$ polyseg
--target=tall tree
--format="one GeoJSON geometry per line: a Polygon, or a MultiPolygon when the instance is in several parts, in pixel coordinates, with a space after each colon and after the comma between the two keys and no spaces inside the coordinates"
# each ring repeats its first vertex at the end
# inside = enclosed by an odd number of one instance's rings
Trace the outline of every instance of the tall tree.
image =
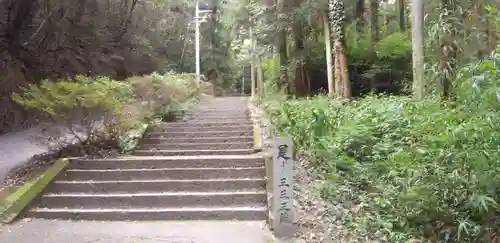
{"type": "Polygon", "coordinates": [[[332,40],[330,30],[330,25],[328,19],[328,13],[326,12],[322,14],[323,23],[324,37],[326,56],[327,73],[328,87],[328,92],[330,96],[334,96],[335,92],[334,73],[334,64],[332,59],[333,55],[332,50],[332,40]]]}
{"type": "Polygon", "coordinates": [[[348,65],[348,61],[346,53],[345,40],[345,11],[344,4],[343,0],[329,0],[329,19],[332,37],[334,52],[335,59],[334,64],[335,62],[335,90],[337,97],[342,98],[351,98],[351,85],[349,79],[348,65]]]}
{"type": "Polygon", "coordinates": [[[305,50],[305,44],[303,26],[303,21],[300,19],[295,19],[295,20],[292,26],[293,38],[294,36],[295,52],[296,56],[295,61],[295,80],[294,84],[296,93],[294,93],[298,96],[303,96],[307,95],[308,91],[307,83],[308,75],[306,63],[305,50]]]}
{"type": "Polygon", "coordinates": [[[277,28],[276,43],[279,55],[280,64],[280,68],[279,87],[283,93],[290,94],[290,88],[289,79],[287,71],[288,62],[287,43],[287,29],[286,27],[287,23],[285,9],[285,0],[278,0],[276,5],[277,9],[277,28]]]}
{"type": "Polygon", "coordinates": [[[443,26],[443,30],[440,37],[440,46],[441,50],[439,64],[439,68],[440,78],[442,89],[442,97],[445,99],[452,99],[452,84],[455,77],[455,72],[457,47],[455,46],[456,31],[454,23],[450,20],[451,16],[455,11],[454,5],[454,1],[450,0],[441,0],[441,12],[446,14],[443,15],[445,19],[442,20],[443,26]]]}
{"type": "Polygon", "coordinates": [[[356,23],[356,29],[358,33],[362,33],[365,21],[364,17],[365,9],[365,0],[357,0],[356,3],[355,11],[356,23]]]}
{"type": "Polygon", "coordinates": [[[405,0],[398,0],[398,6],[399,27],[401,32],[405,31],[405,18],[406,20],[405,13],[405,0]]]}
{"type": "Polygon", "coordinates": [[[424,29],[424,4],[423,0],[412,0],[412,37],[413,67],[413,95],[415,100],[422,100],[424,93],[424,29]]]}
{"type": "Polygon", "coordinates": [[[379,13],[379,0],[370,0],[369,11],[370,9],[370,24],[371,44],[371,51],[374,52],[375,45],[376,43],[379,39],[379,21],[378,17],[379,13]]]}

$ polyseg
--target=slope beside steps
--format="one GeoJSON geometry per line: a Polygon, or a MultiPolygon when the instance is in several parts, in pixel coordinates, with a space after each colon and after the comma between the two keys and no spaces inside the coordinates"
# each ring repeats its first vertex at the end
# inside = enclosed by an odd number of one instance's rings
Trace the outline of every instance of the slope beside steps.
{"type": "Polygon", "coordinates": [[[246,99],[241,97],[230,97],[201,102],[197,108],[187,114],[183,121],[168,123],[149,128],[139,146],[131,156],[105,159],[72,160],[66,171],[57,176],[40,198],[36,205],[27,212],[27,217],[54,219],[107,220],[266,220],[266,201],[264,171],[264,159],[253,151],[252,123],[247,110],[246,99]]]}

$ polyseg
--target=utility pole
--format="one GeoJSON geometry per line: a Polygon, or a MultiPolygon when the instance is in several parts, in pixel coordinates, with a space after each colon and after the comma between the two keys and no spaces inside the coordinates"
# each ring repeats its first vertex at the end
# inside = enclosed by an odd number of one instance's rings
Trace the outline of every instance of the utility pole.
{"type": "Polygon", "coordinates": [[[200,34],[200,30],[199,7],[199,0],[196,0],[195,8],[195,42],[196,68],[196,81],[199,85],[200,81],[200,34]]]}
{"type": "Polygon", "coordinates": [[[200,12],[199,5],[199,1],[201,0],[196,0],[195,8],[195,37],[196,67],[196,80],[199,85],[200,81],[200,77],[201,75],[200,66],[200,24],[206,21],[200,17],[201,12],[202,13],[209,13],[212,11],[210,10],[201,10],[200,12]]]}
{"type": "Polygon", "coordinates": [[[255,77],[256,79],[255,72],[255,64],[254,60],[255,50],[254,42],[253,29],[251,25],[249,28],[250,41],[251,39],[250,50],[251,68],[251,97],[253,98],[255,95],[255,83],[256,85],[255,77]]]}

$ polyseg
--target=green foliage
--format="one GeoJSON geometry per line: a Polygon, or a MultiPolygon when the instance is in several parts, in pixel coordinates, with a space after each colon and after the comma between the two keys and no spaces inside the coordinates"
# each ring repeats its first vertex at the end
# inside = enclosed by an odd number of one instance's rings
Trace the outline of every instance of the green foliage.
{"type": "Polygon", "coordinates": [[[362,33],[357,33],[354,23],[346,28],[346,36],[345,34],[346,42],[347,54],[350,62],[355,64],[357,63],[362,64],[366,62],[372,58],[370,51],[370,35],[364,33],[370,33],[364,30],[362,33]]]}
{"type": "Polygon", "coordinates": [[[95,77],[77,76],[73,79],[54,82],[46,80],[39,85],[30,85],[20,94],[14,94],[13,99],[18,103],[28,108],[40,111],[58,123],[66,127],[68,131],[61,131],[46,137],[49,142],[55,141],[60,145],[67,145],[74,142],[75,137],[87,153],[90,148],[103,141],[110,142],[117,146],[119,140],[124,141],[132,140],[123,137],[129,131],[142,126],[158,116],[187,109],[186,106],[196,102],[205,85],[196,85],[194,74],[184,74],[168,73],[164,75],[155,73],[149,76],[141,77],[134,77],[122,82],[116,81],[106,77],[95,77]],[[74,137],[68,139],[68,132],[74,137]]]}
{"type": "Polygon", "coordinates": [[[389,35],[379,41],[376,45],[376,52],[378,57],[382,59],[395,58],[393,59],[405,58],[411,56],[411,40],[409,37],[409,33],[405,32],[396,32],[389,35]]]}
{"type": "Polygon", "coordinates": [[[265,92],[268,94],[276,93],[278,89],[278,82],[280,73],[279,72],[279,57],[278,55],[274,55],[262,60],[261,63],[262,69],[264,73],[264,78],[265,92]]]}
{"type": "Polygon", "coordinates": [[[436,242],[494,242],[500,223],[499,213],[500,189],[500,89],[498,85],[500,78],[500,55],[496,52],[486,60],[473,63],[460,70],[456,89],[458,96],[454,104],[441,103],[434,100],[415,102],[406,97],[369,96],[346,104],[321,96],[303,100],[269,101],[264,104],[271,121],[278,131],[286,131],[293,136],[297,145],[313,162],[313,170],[327,181],[321,191],[322,196],[334,205],[338,221],[350,229],[351,235],[359,237],[356,242],[409,242],[413,239],[436,242]]]}
{"type": "Polygon", "coordinates": [[[473,62],[460,69],[457,73],[457,77],[456,86],[458,86],[457,93],[459,100],[459,102],[466,103],[470,109],[493,110],[498,110],[500,106],[500,81],[500,48],[485,59],[473,62]]]}
{"type": "Polygon", "coordinates": [[[54,116],[67,117],[72,115],[75,109],[79,108],[90,109],[98,108],[105,111],[116,112],[123,108],[123,104],[129,101],[133,94],[130,84],[114,81],[107,77],[98,77],[92,78],[84,76],[77,76],[72,80],[62,80],[58,82],[52,82],[48,80],[41,81],[41,85],[31,84],[23,90],[24,94],[13,94],[14,101],[28,108],[36,109],[50,116],[54,116]]]}
{"type": "Polygon", "coordinates": [[[494,25],[496,27],[497,31],[500,30],[500,10],[496,5],[492,4],[488,4],[485,8],[487,12],[487,15],[489,19],[494,25]]]}

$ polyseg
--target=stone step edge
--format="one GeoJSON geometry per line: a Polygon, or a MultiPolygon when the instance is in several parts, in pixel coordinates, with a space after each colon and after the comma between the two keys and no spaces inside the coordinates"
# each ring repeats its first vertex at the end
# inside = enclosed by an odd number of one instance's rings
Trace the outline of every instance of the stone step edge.
{"type": "Polygon", "coordinates": [[[152,168],[130,169],[67,169],[66,172],[114,172],[118,171],[125,172],[134,172],[155,171],[177,171],[181,170],[186,171],[207,171],[230,170],[234,170],[232,171],[241,170],[248,170],[263,169],[266,167],[264,166],[251,166],[247,167],[191,167],[181,168],[183,167],[175,168],[152,168]]]}
{"type": "Polygon", "coordinates": [[[76,198],[84,198],[88,197],[103,198],[121,198],[144,197],[157,197],[194,196],[218,196],[223,195],[227,196],[236,195],[263,195],[268,193],[264,190],[246,190],[244,191],[222,191],[200,192],[192,192],[188,191],[180,192],[150,192],[128,193],[103,193],[99,194],[95,193],[48,193],[41,196],[41,198],[67,198],[71,197],[76,198]]]}
{"type": "Polygon", "coordinates": [[[253,127],[253,122],[249,121],[245,123],[238,123],[230,121],[231,122],[180,122],[164,123],[153,126],[151,127],[154,128],[186,128],[190,127],[205,128],[218,127],[216,126],[222,127],[220,126],[227,128],[248,128],[253,127]],[[227,125],[230,124],[232,125],[227,125]]]}
{"type": "MultiPolygon", "coordinates": [[[[198,132],[194,131],[168,131],[162,132],[154,131],[148,132],[145,134],[159,135],[163,134],[168,135],[190,134],[196,134],[200,136],[200,137],[205,135],[203,134],[224,133],[245,133],[246,131],[239,131],[221,130],[212,130],[208,131],[202,131],[198,132]]],[[[243,137],[252,136],[250,135],[243,135],[243,137]]],[[[145,136],[144,138],[150,138],[146,136],[145,136]]],[[[251,126],[247,127],[250,128],[250,127],[251,126]]],[[[250,130],[248,131],[249,133],[250,131],[250,130]]]]}
{"type": "Polygon", "coordinates": [[[110,158],[100,158],[92,159],[80,158],[76,158],[70,159],[71,162],[75,161],[82,162],[88,161],[89,162],[106,162],[125,161],[125,162],[133,160],[136,161],[140,161],[157,160],[161,161],[166,160],[166,161],[189,160],[214,160],[212,159],[221,160],[234,160],[257,159],[263,159],[264,157],[258,154],[250,154],[246,155],[197,155],[175,156],[126,156],[110,158]]]}
{"type": "Polygon", "coordinates": [[[247,181],[259,181],[266,182],[265,178],[228,178],[226,179],[191,179],[179,180],[171,179],[165,180],[161,179],[157,180],[101,180],[97,181],[91,180],[59,180],[52,182],[55,184],[106,184],[127,183],[131,183],[129,184],[136,183],[175,183],[179,182],[182,183],[205,182],[209,183],[210,182],[224,182],[247,181]]]}
{"type": "MultiPolygon", "coordinates": [[[[167,141],[172,140],[184,140],[188,139],[205,140],[209,140],[228,139],[239,139],[246,138],[250,139],[253,137],[249,135],[247,136],[219,136],[221,137],[213,136],[209,137],[191,138],[174,137],[164,138],[149,138],[147,137],[143,138],[143,141],[152,140],[163,140],[167,141]]],[[[198,142],[197,144],[199,144],[198,142]]]]}
{"type": "Polygon", "coordinates": [[[259,206],[255,206],[247,207],[194,207],[160,208],[133,208],[129,209],[113,208],[78,209],[60,208],[33,208],[28,211],[35,212],[59,212],[82,213],[89,213],[112,212],[118,212],[116,213],[125,212],[206,212],[229,211],[253,211],[258,212],[267,210],[267,206],[259,206]]]}
{"type": "MultiPolygon", "coordinates": [[[[146,144],[149,146],[155,146],[170,145],[189,146],[200,146],[207,145],[207,146],[211,145],[215,145],[240,144],[253,144],[253,141],[248,141],[246,142],[222,142],[204,143],[197,143],[199,142],[193,143],[177,143],[169,144],[171,143],[155,144],[146,144]]],[[[143,143],[142,145],[144,145],[143,143]]]]}
{"type": "Polygon", "coordinates": [[[253,151],[257,151],[257,150],[253,148],[250,148],[246,149],[201,149],[203,150],[197,149],[187,149],[183,150],[167,149],[158,149],[154,150],[146,149],[140,149],[133,151],[136,152],[149,152],[154,153],[158,152],[162,153],[167,152],[165,153],[172,152],[191,152],[195,151],[200,152],[214,152],[227,151],[232,152],[253,151]]]}
{"type": "MultiPolygon", "coordinates": [[[[248,115],[243,115],[223,116],[224,115],[218,116],[210,116],[204,115],[206,116],[198,115],[187,115],[181,118],[185,120],[183,121],[197,122],[201,123],[208,122],[204,119],[211,120],[207,123],[212,123],[217,122],[213,120],[223,121],[221,122],[234,121],[251,121],[251,117],[248,115]]],[[[166,122],[164,123],[168,123],[170,122],[166,122]]]]}

